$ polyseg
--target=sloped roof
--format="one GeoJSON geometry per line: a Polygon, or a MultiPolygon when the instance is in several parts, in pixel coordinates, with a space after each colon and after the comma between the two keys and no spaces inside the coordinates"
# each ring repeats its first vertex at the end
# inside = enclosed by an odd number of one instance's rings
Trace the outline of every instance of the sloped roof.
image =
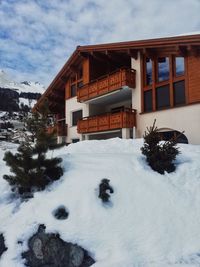
{"type": "Polygon", "coordinates": [[[81,53],[86,53],[106,51],[120,51],[130,49],[134,51],[142,51],[142,49],[160,48],[176,46],[187,46],[192,45],[200,47],[200,34],[192,34],[194,35],[189,35],[170,37],[151,39],[122,42],[112,43],[98,44],[94,45],[78,46],[72,54],[59,72],[48,87],[42,96],[38,101],[32,110],[36,110],[41,105],[44,100],[50,93],[50,92],[58,87],[63,89],[66,82],[65,78],[70,69],[70,66],[74,64],[81,55],[81,53]]]}

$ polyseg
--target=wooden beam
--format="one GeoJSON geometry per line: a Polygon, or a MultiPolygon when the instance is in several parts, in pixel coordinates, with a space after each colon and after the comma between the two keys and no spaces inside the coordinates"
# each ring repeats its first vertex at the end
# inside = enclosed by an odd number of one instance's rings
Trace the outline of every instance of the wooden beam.
{"type": "Polygon", "coordinates": [[[69,71],[73,72],[71,73],[76,73],[77,71],[77,67],[75,65],[71,65],[69,68],[69,71]]]}
{"type": "Polygon", "coordinates": [[[79,52],[79,56],[83,58],[88,58],[89,54],[88,52],[79,52]]]}
{"type": "Polygon", "coordinates": [[[136,60],[138,59],[138,51],[136,50],[130,49],[128,49],[124,51],[128,54],[126,55],[128,55],[136,60]]]}
{"type": "Polygon", "coordinates": [[[105,52],[105,56],[106,56],[108,61],[112,62],[114,65],[118,65],[119,63],[119,66],[122,62],[123,61],[127,60],[127,55],[125,59],[125,54],[120,53],[115,51],[110,51],[106,50],[105,52]]]}
{"type": "Polygon", "coordinates": [[[64,106],[54,102],[53,104],[52,101],[49,105],[49,107],[50,111],[54,110],[55,111],[58,113],[59,111],[59,113],[64,111],[62,110],[65,110],[65,107],[64,106]]]}
{"type": "Polygon", "coordinates": [[[142,51],[143,55],[144,55],[149,58],[152,59],[156,57],[157,53],[155,50],[146,48],[143,48],[142,51]]]}
{"type": "Polygon", "coordinates": [[[64,75],[60,77],[60,80],[63,82],[67,82],[68,78],[68,76],[64,75]]]}
{"type": "Polygon", "coordinates": [[[184,57],[185,55],[186,57],[188,53],[187,46],[176,46],[176,52],[180,55],[184,57]]]}
{"type": "Polygon", "coordinates": [[[54,98],[57,99],[58,99],[62,101],[65,97],[65,92],[64,92],[61,94],[55,91],[52,91],[49,95],[49,96],[54,98]]]}
{"type": "Polygon", "coordinates": [[[90,52],[90,56],[95,59],[99,61],[104,62],[110,60],[108,58],[104,53],[100,52],[92,52],[94,51],[90,52]]]}
{"type": "Polygon", "coordinates": [[[192,56],[196,56],[195,57],[200,55],[200,50],[198,46],[188,45],[187,48],[188,54],[192,56]]]}
{"type": "Polygon", "coordinates": [[[55,104],[53,103],[58,104],[62,106],[65,106],[64,100],[64,96],[63,98],[60,98],[56,96],[48,96],[48,100],[50,104],[55,104]]]}

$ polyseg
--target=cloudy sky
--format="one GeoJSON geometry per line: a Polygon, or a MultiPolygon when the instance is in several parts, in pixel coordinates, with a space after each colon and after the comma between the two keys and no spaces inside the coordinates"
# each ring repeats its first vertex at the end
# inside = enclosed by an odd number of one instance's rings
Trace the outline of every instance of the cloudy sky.
{"type": "Polygon", "coordinates": [[[0,0],[0,69],[4,70],[16,80],[27,80],[38,81],[47,86],[64,64],[77,45],[81,45],[132,40],[174,35],[191,32],[200,31],[200,0],[0,0]]]}

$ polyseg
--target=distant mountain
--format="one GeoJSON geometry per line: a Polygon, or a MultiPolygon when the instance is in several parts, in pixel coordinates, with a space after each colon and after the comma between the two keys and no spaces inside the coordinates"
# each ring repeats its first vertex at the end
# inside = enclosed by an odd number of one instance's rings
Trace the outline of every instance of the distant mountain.
{"type": "Polygon", "coordinates": [[[0,88],[7,88],[15,90],[19,93],[23,92],[27,93],[28,92],[34,93],[38,93],[42,94],[44,92],[45,88],[43,85],[38,82],[24,81],[20,82],[16,82],[10,79],[10,77],[2,70],[0,70],[0,88]]]}
{"type": "Polygon", "coordinates": [[[25,81],[21,82],[16,82],[10,79],[10,77],[2,70],[0,70],[0,111],[19,111],[25,108],[26,110],[32,108],[35,103],[37,100],[45,90],[45,87],[38,82],[25,81]]]}

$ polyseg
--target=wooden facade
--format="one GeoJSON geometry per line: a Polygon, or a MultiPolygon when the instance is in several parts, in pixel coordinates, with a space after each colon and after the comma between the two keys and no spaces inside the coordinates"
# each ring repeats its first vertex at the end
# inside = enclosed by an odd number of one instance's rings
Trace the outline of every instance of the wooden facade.
{"type": "Polygon", "coordinates": [[[200,56],[191,56],[187,58],[187,73],[188,91],[188,103],[190,104],[200,102],[200,56]]]}
{"type": "Polygon", "coordinates": [[[79,134],[80,133],[90,133],[107,131],[111,131],[117,129],[128,128],[132,128],[137,125],[136,124],[136,110],[130,109],[123,109],[113,113],[109,113],[101,114],[97,116],[86,117],[81,120],[79,120],[77,129],[79,134]]]}
{"type": "Polygon", "coordinates": [[[79,102],[83,102],[106,94],[122,88],[123,86],[127,86],[131,88],[135,88],[135,70],[126,68],[122,68],[120,69],[112,72],[100,77],[99,78],[88,83],[79,88],[77,94],[77,99],[79,102]]]}
{"type": "Polygon", "coordinates": [[[200,103],[200,49],[199,52],[196,56],[189,52],[181,54],[178,50],[176,54],[169,51],[157,51],[157,53],[152,55],[146,54],[142,54],[141,59],[141,70],[142,98],[141,107],[143,113],[148,112],[156,111],[162,109],[172,108],[191,104],[200,103]],[[169,58],[169,78],[163,81],[158,81],[158,62],[159,58],[169,58]],[[162,108],[159,108],[157,104],[158,100],[157,92],[159,88],[163,88],[168,85],[169,97],[169,105],[162,108]],[[175,89],[176,85],[181,83],[184,88],[185,100],[181,103],[176,103],[175,98],[175,89]],[[181,75],[176,75],[175,64],[175,58],[182,58],[184,61],[184,73],[181,75]],[[147,84],[146,80],[147,72],[145,65],[147,57],[152,63],[152,79],[151,84],[147,84]],[[145,107],[145,95],[151,94],[151,99],[152,107],[146,110],[145,107]]]}
{"type": "Polygon", "coordinates": [[[34,110],[37,110],[47,97],[49,101],[52,114],[59,114],[63,113],[62,118],[68,114],[68,133],[66,129],[63,125],[56,128],[57,134],[64,136],[69,134],[70,128],[70,114],[80,109],[84,109],[82,105],[94,105],[99,103],[107,105],[105,110],[109,112],[102,114],[100,107],[94,108],[87,106],[87,111],[79,121],[77,127],[78,134],[87,134],[108,131],[125,128],[131,129],[136,126],[136,116],[138,121],[143,114],[164,110],[200,103],[200,34],[196,35],[184,36],[118,43],[105,44],[86,46],[78,46],[72,55],[50,85],[44,94],[35,105],[34,110]],[[135,108],[132,104],[134,102],[132,98],[134,90],[139,90],[140,97],[138,98],[140,103],[137,106],[137,117],[135,110],[128,110],[123,109],[117,112],[112,112],[111,108],[108,103],[112,103],[112,94],[119,103],[119,107],[129,97],[128,107],[135,108]],[[138,73],[134,70],[133,60],[139,64],[138,73]],[[178,73],[177,66],[181,62],[182,72],[178,73]],[[123,95],[124,87],[128,88],[128,93],[123,95]],[[168,72],[164,69],[167,65],[168,72]],[[121,93],[117,96],[118,90],[121,93]],[[77,106],[73,106],[75,102],[77,106]]]}
{"type": "Polygon", "coordinates": [[[51,134],[54,133],[56,137],[57,136],[67,136],[67,130],[68,128],[64,121],[60,122],[57,122],[56,124],[48,126],[47,128],[47,132],[51,134]]]}

